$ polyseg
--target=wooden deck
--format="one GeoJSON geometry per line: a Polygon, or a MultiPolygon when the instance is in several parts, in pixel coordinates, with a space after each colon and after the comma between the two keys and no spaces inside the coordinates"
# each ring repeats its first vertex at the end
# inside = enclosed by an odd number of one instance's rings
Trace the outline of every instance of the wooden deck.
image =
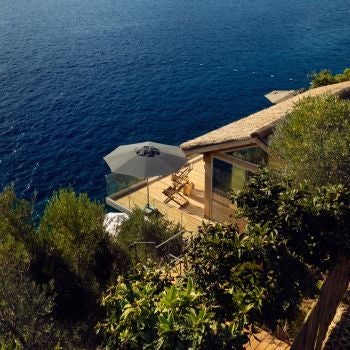
{"type": "Polygon", "coordinates": [[[280,340],[279,340],[269,333],[265,331],[261,330],[260,332],[251,336],[250,335],[250,340],[249,342],[245,347],[246,350],[288,350],[290,349],[290,345],[280,340]]]}
{"type": "MultiPolygon", "coordinates": [[[[187,197],[189,202],[187,206],[181,207],[173,201],[166,204],[164,203],[166,196],[161,192],[172,184],[170,176],[155,178],[150,180],[149,188],[150,196],[150,204],[157,209],[170,220],[183,225],[186,230],[192,232],[196,231],[203,221],[208,222],[204,217],[204,162],[202,156],[196,158],[192,161],[193,169],[189,176],[190,181],[195,185],[191,195],[187,197]]],[[[114,208],[127,213],[135,207],[144,207],[147,202],[147,192],[146,183],[141,186],[132,187],[117,194],[107,197],[106,203],[114,208]]],[[[229,215],[227,215],[227,222],[229,219],[229,215]]]]}

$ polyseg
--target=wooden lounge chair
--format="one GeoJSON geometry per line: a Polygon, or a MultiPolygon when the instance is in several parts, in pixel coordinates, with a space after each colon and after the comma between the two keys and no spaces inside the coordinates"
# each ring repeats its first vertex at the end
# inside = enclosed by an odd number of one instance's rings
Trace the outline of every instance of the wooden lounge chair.
{"type": "Polygon", "coordinates": [[[170,186],[162,192],[167,198],[165,199],[164,203],[170,203],[168,202],[173,201],[181,207],[185,206],[189,204],[188,200],[181,192],[185,185],[189,183],[189,179],[188,176],[192,169],[192,164],[188,164],[177,172],[178,173],[173,174],[171,178],[172,182],[172,186],[170,186]]]}
{"type": "Polygon", "coordinates": [[[175,187],[174,186],[170,186],[162,192],[167,198],[165,199],[164,203],[170,203],[168,202],[173,201],[176,203],[181,207],[183,207],[189,204],[189,202],[187,198],[181,193],[182,188],[187,184],[185,183],[184,183],[179,186],[175,187]]]}
{"type": "Polygon", "coordinates": [[[186,184],[189,180],[188,177],[190,172],[192,171],[193,167],[192,163],[186,165],[176,173],[172,174],[171,179],[173,183],[174,186],[181,184],[185,182],[186,184]]]}

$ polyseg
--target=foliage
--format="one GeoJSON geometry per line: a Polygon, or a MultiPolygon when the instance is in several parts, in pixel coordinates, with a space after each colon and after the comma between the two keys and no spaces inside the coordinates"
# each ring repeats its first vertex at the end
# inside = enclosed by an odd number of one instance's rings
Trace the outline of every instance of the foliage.
{"type": "Polygon", "coordinates": [[[92,202],[85,194],[76,194],[70,189],[64,189],[56,193],[48,203],[43,214],[38,231],[38,247],[35,252],[32,267],[33,276],[41,283],[46,283],[50,280],[54,280],[54,289],[57,295],[56,299],[55,314],[58,320],[75,335],[77,345],[80,339],[95,342],[93,329],[98,319],[103,315],[98,301],[110,280],[126,270],[130,263],[128,255],[119,245],[110,238],[103,225],[104,215],[104,209],[102,205],[96,202],[92,202]]]}
{"type": "Polygon", "coordinates": [[[240,235],[236,227],[232,225],[205,225],[199,229],[199,233],[190,239],[190,243],[185,252],[190,262],[190,272],[195,280],[208,296],[220,304],[223,317],[228,317],[234,313],[246,308],[255,310],[260,308],[262,300],[266,294],[266,290],[263,282],[264,278],[260,262],[255,261],[251,253],[256,249],[263,251],[264,247],[269,241],[273,240],[273,236],[267,234],[254,242],[247,236],[240,235]]]}
{"type": "Polygon", "coordinates": [[[279,241],[286,246],[289,251],[300,260],[318,269],[325,271],[333,265],[341,255],[350,256],[350,190],[342,185],[327,185],[315,189],[309,186],[306,182],[292,186],[290,181],[272,176],[270,172],[264,170],[254,177],[246,187],[235,199],[241,215],[248,218],[252,222],[262,225],[267,225],[276,231],[279,241]]]}
{"type": "MultiPolygon", "coordinates": [[[[110,280],[126,270],[130,262],[128,254],[108,236],[103,227],[103,206],[88,199],[86,195],[76,195],[70,190],[62,190],[54,196],[47,206],[39,227],[35,227],[32,219],[33,203],[17,198],[12,188],[7,188],[0,195],[0,255],[13,258],[15,266],[22,261],[27,264],[25,269],[20,270],[20,277],[9,280],[7,288],[2,292],[11,293],[16,289],[27,291],[18,294],[18,307],[13,314],[19,324],[30,323],[34,315],[30,315],[31,307],[38,307],[45,304],[44,295],[48,298],[49,312],[50,317],[46,319],[49,328],[52,317],[60,333],[69,335],[62,344],[70,344],[74,349],[95,347],[97,341],[94,330],[97,320],[103,317],[99,301],[102,291],[110,280]],[[42,304],[38,305],[30,301],[35,295],[42,304]]],[[[8,271],[5,258],[0,261],[0,270],[8,271]]],[[[37,340],[40,334],[35,334],[37,340]]],[[[41,333],[40,328],[35,331],[41,333]]],[[[6,347],[11,346],[6,342],[6,347]]]]}
{"type": "Polygon", "coordinates": [[[136,246],[137,258],[141,260],[147,257],[161,258],[166,256],[170,253],[178,257],[182,250],[182,235],[183,229],[179,224],[175,224],[168,220],[164,217],[159,215],[152,215],[146,216],[143,210],[139,208],[135,208],[128,219],[121,224],[118,236],[118,240],[125,248],[129,247],[132,243],[139,241],[146,242],[154,242],[154,244],[145,246],[136,246]],[[176,235],[178,235],[160,249],[155,250],[155,246],[176,235]],[[143,251],[139,249],[143,247],[143,251]]]}
{"type": "Polygon", "coordinates": [[[12,187],[7,187],[0,194],[0,244],[3,244],[7,241],[13,240],[19,243],[28,243],[31,239],[34,232],[34,227],[32,219],[33,204],[27,201],[17,198],[17,197],[12,187]]]}
{"type": "Polygon", "coordinates": [[[308,97],[301,100],[287,117],[276,126],[270,149],[273,159],[271,163],[273,167],[290,177],[297,183],[307,180],[315,187],[327,184],[339,184],[350,185],[350,101],[342,100],[332,95],[322,95],[315,97],[308,97]]]}
{"type": "Polygon", "coordinates": [[[17,257],[12,255],[12,251],[7,251],[6,255],[3,249],[0,255],[0,336],[3,341],[3,345],[6,349],[13,348],[36,349],[52,349],[60,344],[61,336],[55,323],[52,316],[54,303],[54,296],[50,292],[49,287],[41,287],[36,284],[29,278],[28,273],[29,264],[25,256],[23,261],[17,259],[17,257]]]}
{"type": "Polygon", "coordinates": [[[57,339],[54,334],[49,336],[54,327],[52,321],[53,297],[47,296],[47,286],[42,288],[32,281],[28,273],[31,261],[30,250],[34,236],[35,230],[32,218],[33,203],[17,198],[12,187],[7,187],[0,195],[0,315],[0,343],[2,347],[7,349],[14,348],[42,348],[49,344],[54,344],[57,339]]]}
{"type": "Polygon", "coordinates": [[[220,322],[215,313],[217,306],[213,304],[209,304],[203,293],[193,283],[192,279],[178,280],[173,284],[163,277],[161,271],[151,268],[138,266],[139,273],[127,279],[120,278],[115,286],[111,287],[104,297],[102,302],[107,310],[107,318],[104,323],[99,324],[98,331],[104,334],[107,348],[146,349],[178,349],[231,348],[240,349],[247,340],[247,336],[243,330],[246,320],[244,313],[237,314],[232,321],[220,322]]]}
{"type": "Polygon", "coordinates": [[[325,69],[327,70],[322,70],[319,72],[312,72],[309,74],[309,78],[311,81],[311,88],[315,88],[318,87],[337,83],[350,80],[350,68],[345,68],[347,69],[344,69],[343,73],[333,75],[331,71],[332,70],[325,69]]]}
{"type": "Polygon", "coordinates": [[[246,232],[240,234],[235,226],[209,225],[202,227],[197,235],[191,239],[187,252],[190,262],[190,273],[209,298],[219,305],[223,317],[229,317],[233,314],[246,310],[249,322],[253,324],[257,322],[264,323],[274,328],[280,319],[292,319],[296,312],[304,291],[309,290],[308,286],[310,279],[310,275],[303,265],[284,248],[279,242],[275,232],[266,224],[260,225],[249,225],[246,232]]]}
{"type": "Polygon", "coordinates": [[[103,225],[104,215],[104,209],[102,205],[96,202],[92,202],[86,194],[76,194],[71,190],[62,189],[54,195],[47,205],[40,224],[39,234],[42,241],[48,251],[58,251],[64,260],[89,286],[98,288],[106,285],[115,269],[120,271],[124,269],[127,261],[124,251],[114,245],[108,235],[103,225]]]}

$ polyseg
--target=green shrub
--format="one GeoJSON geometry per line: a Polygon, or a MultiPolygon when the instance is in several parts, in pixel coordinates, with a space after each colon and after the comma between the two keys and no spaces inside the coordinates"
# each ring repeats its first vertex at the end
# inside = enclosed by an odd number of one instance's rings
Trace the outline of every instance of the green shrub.
{"type": "Polygon", "coordinates": [[[174,285],[162,277],[162,272],[153,268],[137,266],[139,273],[126,279],[120,278],[115,286],[111,287],[102,300],[107,312],[107,319],[98,325],[98,331],[104,335],[106,348],[115,348],[138,349],[144,348],[155,349],[207,349],[214,348],[223,349],[228,348],[241,349],[243,344],[248,340],[244,327],[246,323],[245,313],[238,313],[230,320],[221,321],[216,317],[215,312],[218,306],[209,302],[204,295],[193,283],[192,279],[178,280],[174,285]]]}
{"type": "Polygon", "coordinates": [[[319,72],[311,72],[308,76],[311,82],[311,88],[315,88],[318,87],[337,83],[350,80],[350,68],[346,68],[342,73],[334,75],[332,73],[330,70],[322,70],[319,72]]]}
{"type": "Polygon", "coordinates": [[[31,243],[35,230],[32,218],[33,203],[18,198],[15,193],[13,187],[7,187],[0,194],[0,244],[13,240],[23,245],[23,244],[27,245],[31,243]]]}
{"type": "Polygon", "coordinates": [[[271,141],[270,151],[272,156],[271,166],[286,175],[293,179],[294,183],[299,183],[306,180],[315,187],[329,184],[341,184],[350,186],[350,101],[340,99],[333,95],[322,95],[315,97],[308,97],[301,100],[284,120],[277,125],[271,141]]]}
{"type": "Polygon", "coordinates": [[[38,242],[31,267],[33,275],[37,281],[44,284],[53,279],[56,296],[55,316],[65,328],[71,332],[75,347],[93,347],[97,345],[97,340],[95,336],[94,327],[99,319],[103,316],[103,312],[99,305],[99,299],[106,286],[121,273],[126,271],[130,263],[129,256],[123,248],[108,235],[103,225],[104,217],[104,208],[100,203],[91,201],[86,194],[76,194],[70,189],[64,189],[56,193],[48,203],[43,214],[38,231],[38,242]]]}
{"type": "Polygon", "coordinates": [[[85,285],[93,289],[99,290],[107,284],[112,276],[115,276],[126,269],[128,264],[127,253],[110,238],[103,225],[104,219],[104,208],[100,203],[91,201],[86,194],[76,194],[71,190],[64,189],[53,195],[47,205],[40,223],[39,231],[39,235],[42,245],[46,251],[51,253],[57,252],[70,267],[74,273],[80,276],[85,285]]]}
{"type": "Polygon", "coordinates": [[[258,249],[262,252],[267,243],[271,241],[273,237],[266,234],[261,235],[260,239],[254,241],[240,235],[237,229],[234,225],[218,225],[205,225],[199,229],[198,234],[192,237],[185,252],[189,262],[189,272],[196,282],[209,298],[220,304],[220,311],[223,317],[229,317],[233,314],[247,307],[255,312],[260,309],[262,301],[266,293],[266,287],[263,282],[265,277],[262,273],[262,267],[259,262],[255,262],[251,252],[258,249]]]}
{"type": "MultiPolygon", "coordinates": [[[[69,336],[60,338],[60,344],[67,344],[73,349],[97,347],[98,343],[94,330],[97,321],[103,317],[103,311],[99,304],[99,299],[105,287],[121,273],[126,271],[130,262],[129,256],[123,248],[106,233],[103,226],[104,208],[98,203],[90,201],[86,195],[76,195],[70,190],[62,190],[54,195],[47,205],[38,229],[32,221],[33,203],[17,198],[12,188],[7,188],[0,195],[0,255],[11,257],[21,268],[12,280],[8,274],[2,276],[9,281],[2,289],[3,293],[12,293],[16,289],[26,291],[18,292],[18,308],[14,312],[18,325],[33,322],[44,322],[40,315],[33,314],[32,308],[42,306],[48,301],[47,327],[51,327],[53,321],[55,331],[69,336]],[[35,301],[30,300],[35,294],[42,304],[36,306],[35,301]],[[25,263],[26,269],[22,268],[19,262],[25,263]],[[38,321],[33,317],[38,316],[38,321]]],[[[46,347],[45,338],[38,338],[28,327],[29,337],[37,337],[35,348],[46,347]]],[[[0,272],[12,271],[6,264],[7,258],[0,261],[0,272]]],[[[10,338],[5,347],[16,346],[10,338]]],[[[4,338],[0,333],[0,344],[4,338]]],[[[51,339],[57,339],[54,332],[51,339]]]]}
{"type": "Polygon", "coordinates": [[[169,253],[178,256],[182,251],[182,237],[183,229],[179,224],[175,224],[168,220],[164,217],[156,214],[146,216],[143,210],[139,208],[135,208],[128,219],[121,224],[118,236],[118,242],[127,248],[135,242],[154,242],[154,244],[144,245],[134,245],[131,252],[136,254],[136,258],[140,260],[147,258],[166,258],[169,253]],[[154,247],[176,235],[177,236],[162,247],[156,250],[154,247]]]}
{"type": "Polygon", "coordinates": [[[0,343],[3,348],[8,349],[30,348],[41,349],[52,348],[60,342],[59,328],[53,319],[54,297],[51,289],[46,285],[39,285],[32,280],[30,272],[31,258],[35,237],[35,227],[32,219],[33,203],[17,198],[12,187],[7,187],[0,195],[0,314],[0,343]]]}
{"type": "Polygon", "coordinates": [[[192,238],[186,252],[190,262],[190,268],[188,272],[204,292],[206,296],[220,306],[221,317],[227,318],[248,307],[247,318],[250,324],[262,323],[270,327],[275,328],[280,320],[294,318],[306,289],[306,284],[310,284],[310,274],[303,264],[290,254],[283,244],[281,245],[275,232],[266,222],[261,225],[255,224],[248,225],[247,230],[241,234],[235,226],[217,225],[208,225],[201,228],[198,234],[192,238]]]}
{"type": "Polygon", "coordinates": [[[236,203],[242,216],[246,217],[250,222],[268,226],[276,232],[276,236],[281,244],[285,245],[289,251],[301,261],[311,266],[316,270],[326,271],[336,263],[339,256],[350,256],[350,190],[342,185],[327,185],[315,189],[306,183],[295,185],[288,181],[271,176],[269,172],[264,170],[252,178],[245,188],[236,198],[236,203]]]}
{"type": "Polygon", "coordinates": [[[53,319],[54,298],[48,286],[42,287],[34,283],[28,275],[29,265],[27,259],[21,260],[11,254],[13,252],[8,250],[7,255],[3,250],[0,255],[0,345],[2,340],[3,346],[7,349],[11,348],[36,349],[52,349],[63,343],[62,335],[59,330],[53,319]]]}

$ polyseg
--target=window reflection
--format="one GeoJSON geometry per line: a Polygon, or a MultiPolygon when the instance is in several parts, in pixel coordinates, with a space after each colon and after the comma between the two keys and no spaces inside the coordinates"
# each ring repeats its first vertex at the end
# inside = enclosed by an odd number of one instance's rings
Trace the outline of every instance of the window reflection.
{"type": "Polygon", "coordinates": [[[232,189],[235,192],[241,190],[251,174],[251,172],[245,169],[236,166],[221,160],[214,158],[213,163],[213,192],[228,198],[232,189]]]}
{"type": "Polygon", "coordinates": [[[244,149],[227,152],[227,154],[235,157],[248,162],[258,165],[266,165],[268,160],[268,154],[263,150],[259,147],[252,147],[250,148],[246,148],[244,149]]]}

